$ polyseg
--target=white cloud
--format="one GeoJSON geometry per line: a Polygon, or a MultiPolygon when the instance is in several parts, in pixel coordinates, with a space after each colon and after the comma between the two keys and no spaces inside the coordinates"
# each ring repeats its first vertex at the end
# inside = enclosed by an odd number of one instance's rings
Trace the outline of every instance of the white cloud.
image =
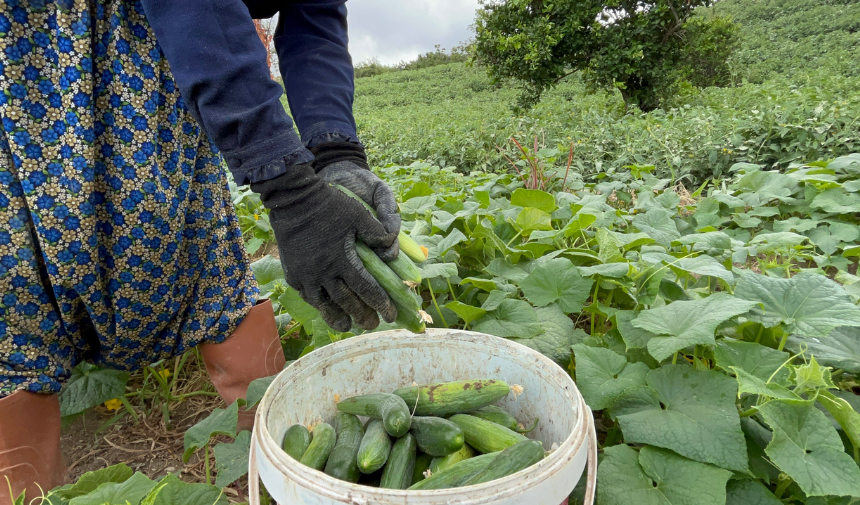
{"type": "Polygon", "coordinates": [[[405,1],[383,0],[356,0],[347,3],[351,54],[355,63],[375,58],[386,65],[414,59],[417,55],[433,50],[436,43],[448,49],[471,37],[470,25],[474,22],[475,11],[479,7],[478,0],[413,0],[405,1]]]}

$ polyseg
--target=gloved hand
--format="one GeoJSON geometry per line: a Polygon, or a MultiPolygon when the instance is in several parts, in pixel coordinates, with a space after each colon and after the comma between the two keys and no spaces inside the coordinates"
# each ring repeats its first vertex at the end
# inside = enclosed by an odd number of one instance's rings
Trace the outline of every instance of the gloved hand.
{"type": "MultiPolygon", "coordinates": [[[[314,170],[325,182],[340,185],[354,193],[376,210],[378,219],[388,233],[398,234],[400,230],[401,218],[397,210],[396,200],[391,188],[369,169],[363,148],[358,144],[347,142],[330,142],[310,149],[315,156],[313,163],[314,170]]],[[[375,251],[384,261],[390,261],[396,258],[399,252],[399,244],[397,240],[383,251],[375,247],[375,251]]]]}
{"type": "Polygon", "coordinates": [[[385,291],[364,267],[355,250],[356,238],[377,250],[388,250],[397,240],[397,233],[386,230],[359,202],[323,181],[308,163],[291,167],[287,173],[267,181],[251,184],[252,190],[260,194],[262,202],[270,211],[270,219],[288,284],[297,290],[305,301],[319,310],[326,323],[335,330],[344,332],[352,328],[351,317],[360,328],[373,329],[379,325],[378,311],[386,322],[393,322],[397,314],[396,309],[385,291]]]}

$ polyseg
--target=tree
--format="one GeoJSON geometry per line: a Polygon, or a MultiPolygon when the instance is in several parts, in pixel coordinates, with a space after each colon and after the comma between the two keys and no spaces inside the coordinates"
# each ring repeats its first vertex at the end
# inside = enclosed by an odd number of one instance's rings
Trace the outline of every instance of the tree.
{"type": "Polygon", "coordinates": [[[487,67],[490,76],[496,81],[513,78],[524,84],[518,107],[528,108],[538,102],[542,93],[570,74],[580,72],[589,84],[606,88],[617,87],[627,104],[636,104],[643,110],[651,110],[660,106],[660,99],[681,79],[697,85],[717,85],[725,83],[728,70],[725,58],[737,44],[738,27],[729,20],[715,16],[693,18],[694,9],[712,4],[714,0],[481,0],[482,7],[477,13],[476,28],[475,61],[487,67]]]}

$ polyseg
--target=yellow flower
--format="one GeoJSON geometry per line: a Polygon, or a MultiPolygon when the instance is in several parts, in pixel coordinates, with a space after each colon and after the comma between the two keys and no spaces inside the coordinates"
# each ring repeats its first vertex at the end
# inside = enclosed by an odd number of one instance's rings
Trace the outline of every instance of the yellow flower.
{"type": "Polygon", "coordinates": [[[120,409],[122,406],[122,401],[117,398],[106,401],[104,404],[107,409],[112,411],[120,409]]]}
{"type": "Polygon", "coordinates": [[[169,369],[165,369],[156,373],[160,376],[165,379],[167,379],[171,374],[170,370],[169,369]]]}
{"type": "Polygon", "coordinates": [[[253,215],[254,219],[254,220],[258,220],[260,219],[260,215],[256,213],[253,215]]]}

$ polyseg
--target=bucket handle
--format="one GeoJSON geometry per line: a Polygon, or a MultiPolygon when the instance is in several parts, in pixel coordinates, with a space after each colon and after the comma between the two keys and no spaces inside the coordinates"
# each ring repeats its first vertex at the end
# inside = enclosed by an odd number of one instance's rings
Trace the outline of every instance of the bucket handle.
{"type": "Polygon", "coordinates": [[[255,429],[252,433],[249,455],[249,501],[250,505],[260,505],[259,476],[257,466],[256,431],[255,429]]]}
{"type": "MultiPolygon", "coordinates": [[[[598,450],[596,431],[592,414],[590,409],[588,409],[588,429],[587,468],[587,482],[584,500],[584,505],[593,505],[596,491],[598,450]]],[[[250,505],[260,505],[259,475],[257,467],[257,453],[256,434],[252,433],[249,455],[249,501],[250,505]]]]}
{"type": "Polygon", "coordinates": [[[597,476],[598,446],[594,419],[590,408],[586,407],[588,415],[588,426],[587,471],[586,491],[584,497],[584,505],[593,505],[595,500],[595,496],[597,485],[597,476]]]}

